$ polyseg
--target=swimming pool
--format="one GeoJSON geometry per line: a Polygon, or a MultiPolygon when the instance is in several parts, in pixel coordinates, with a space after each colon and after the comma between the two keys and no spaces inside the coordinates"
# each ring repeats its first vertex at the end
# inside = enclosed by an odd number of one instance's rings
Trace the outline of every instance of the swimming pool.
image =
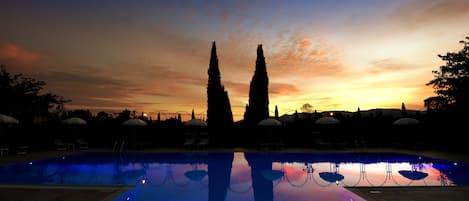
{"type": "Polygon", "coordinates": [[[459,162],[439,160],[417,156],[385,153],[248,153],[237,152],[233,153],[128,153],[119,155],[106,153],[89,153],[67,156],[0,167],[0,184],[35,185],[98,186],[135,186],[131,190],[117,197],[114,201],[140,200],[197,200],[220,201],[242,200],[263,201],[282,200],[286,201],[311,200],[364,200],[344,188],[354,186],[448,186],[469,184],[469,169],[467,165],[459,162]]]}

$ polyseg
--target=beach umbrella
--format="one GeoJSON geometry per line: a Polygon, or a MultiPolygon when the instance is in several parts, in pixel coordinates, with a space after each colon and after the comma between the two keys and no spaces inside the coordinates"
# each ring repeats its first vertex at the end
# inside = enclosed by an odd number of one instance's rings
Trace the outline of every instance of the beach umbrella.
{"type": "Polygon", "coordinates": [[[86,125],[87,123],[84,119],[76,117],[71,117],[73,118],[68,118],[64,120],[62,120],[62,124],[69,125],[86,125]]]}
{"type": "Polygon", "coordinates": [[[124,121],[122,124],[122,125],[127,126],[144,126],[148,124],[144,121],[139,119],[131,119],[124,121]]]}
{"type": "Polygon", "coordinates": [[[207,123],[206,122],[199,119],[192,119],[184,123],[185,126],[198,126],[203,127],[207,126],[207,123]]]}
{"type": "Polygon", "coordinates": [[[0,114],[0,124],[18,124],[19,122],[18,120],[10,116],[6,115],[0,114]]]}
{"type": "Polygon", "coordinates": [[[282,124],[281,122],[275,119],[271,118],[266,118],[268,119],[265,119],[259,122],[258,125],[259,126],[281,126],[282,124]]]}
{"type": "Polygon", "coordinates": [[[315,121],[315,124],[324,125],[328,125],[339,124],[340,122],[340,121],[332,117],[322,117],[315,121]]]}
{"type": "Polygon", "coordinates": [[[400,170],[399,173],[400,174],[408,179],[413,180],[420,180],[426,178],[428,175],[429,174],[424,172],[413,170],[400,170]]]}
{"type": "Polygon", "coordinates": [[[420,121],[416,119],[412,118],[407,118],[408,117],[404,118],[401,118],[393,122],[393,125],[405,126],[410,125],[416,125],[420,124],[420,121]]]}

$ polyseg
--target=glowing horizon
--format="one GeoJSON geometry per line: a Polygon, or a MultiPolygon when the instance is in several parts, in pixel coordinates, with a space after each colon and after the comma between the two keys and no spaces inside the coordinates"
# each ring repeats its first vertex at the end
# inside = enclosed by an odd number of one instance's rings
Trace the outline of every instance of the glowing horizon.
{"type": "Polygon", "coordinates": [[[337,110],[354,111],[359,107],[363,110],[378,108],[400,108],[403,101],[408,109],[423,110],[423,99],[434,95],[433,89],[425,84],[433,78],[432,70],[437,70],[443,63],[436,55],[461,49],[459,41],[469,34],[469,27],[463,26],[469,19],[469,2],[463,0],[374,1],[295,1],[291,2],[271,1],[267,4],[262,1],[224,1],[218,2],[184,1],[158,2],[141,0],[135,2],[121,1],[90,1],[70,2],[40,1],[4,2],[0,10],[0,19],[4,32],[0,37],[0,61],[11,73],[20,73],[47,82],[46,90],[73,100],[65,105],[68,109],[90,109],[94,111],[121,111],[125,109],[147,112],[154,119],[158,112],[173,116],[180,112],[186,120],[193,108],[199,118],[203,118],[207,107],[206,98],[207,72],[209,63],[211,42],[216,40],[222,83],[228,92],[235,121],[242,119],[245,107],[248,102],[249,86],[254,70],[257,44],[263,44],[269,78],[269,92],[271,116],[276,104],[280,114],[292,113],[307,102],[319,111],[337,110]]]}

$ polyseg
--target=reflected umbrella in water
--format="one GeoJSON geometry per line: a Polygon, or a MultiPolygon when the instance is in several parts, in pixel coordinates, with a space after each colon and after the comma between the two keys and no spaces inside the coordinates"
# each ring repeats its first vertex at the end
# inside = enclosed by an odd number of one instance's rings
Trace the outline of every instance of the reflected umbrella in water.
{"type": "Polygon", "coordinates": [[[344,176],[338,173],[334,172],[323,172],[319,173],[320,178],[322,178],[322,179],[331,183],[335,183],[337,184],[338,182],[343,180],[344,178],[344,176]]]}
{"type": "Polygon", "coordinates": [[[206,173],[208,172],[204,170],[200,170],[194,169],[196,170],[191,170],[184,173],[185,176],[190,179],[190,180],[199,182],[200,181],[206,177],[208,173],[206,173]]]}
{"type": "Polygon", "coordinates": [[[339,173],[339,165],[337,164],[335,164],[334,167],[335,170],[330,172],[320,172],[319,174],[320,178],[330,183],[336,183],[336,185],[338,185],[340,181],[344,180],[344,176],[339,173]]]}
{"type": "Polygon", "coordinates": [[[413,170],[400,170],[399,173],[400,174],[408,179],[413,180],[420,180],[426,178],[428,175],[429,174],[424,172],[413,170]]]}
{"type": "MultiPolygon", "coordinates": [[[[412,181],[422,180],[428,176],[428,173],[426,173],[418,170],[421,169],[421,164],[413,164],[411,170],[402,170],[398,171],[399,173],[400,174],[411,181],[409,184],[409,186],[412,181]]],[[[425,181],[424,182],[425,184],[425,181]]]]}
{"type": "Polygon", "coordinates": [[[261,173],[264,178],[270,181],[274,181],[279,179],[283,177],[284,176],[284,172],[280,170],[279,170],[265,169],[267,170],[263,170],[261,173]]]}

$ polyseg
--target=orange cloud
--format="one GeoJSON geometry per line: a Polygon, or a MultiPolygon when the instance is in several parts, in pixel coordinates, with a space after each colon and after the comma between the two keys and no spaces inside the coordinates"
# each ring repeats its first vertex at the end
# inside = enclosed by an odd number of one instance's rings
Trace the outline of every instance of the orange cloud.
{"type": "Polygon", "coordinates": [[[22,48],[17,45],[10,43],[5,43],[7,44],[0,45],[0,59],[4,59],[11,62],[22,64],[30,64],[38,61],[41,59],[42,55],[38,53],[27,50],[22,48]]]}
{"type": "Polygon", "coordinates": [[[277,95],[281,96],[286,95],[290,95],[292,94],[300,91],[295,85],[283,83],[271,83],[269,87],[269,93],[272,95],[277,95]]]}
{"type": "Polygon", "coordinates": [[[249,90],[249,85],[248,83],[244,83],[228,81],[224,81],[223,83],[228,90],[229,91],[229,95],[247,96],[248,96],[249,90]]]}
{"type": "MultiPolygon", "coordinates": [[[[285,83],[281,83],[271,82],[273,83],[269,83],[269,94],[272,95],[277,96],[290,95],[292,94],[301,91],[294,85],[285,83]]],[[[234,82],[230,81],[225,81],[224,83],[230,94],[231,95],[232,94],[238,96],[243,96],[247,97],[249,94],[249,84],[247,83],[234,82]]]]}
{"type": "Polygon", "coordinates": [[[414,66],[407,64],[395,63],[397,62],[390,59],[384,59],[382,60],[374,61],[370,62],[370,66],[371,66],[368,70],[368,71],[371,75],[378,74],[394,72],[394,73],[398,72],[402,72],[410,70],[414,70],[416,68],[409,68],[414,66]]]}
{"type": "Polygon", "coordinates": [[[285,77],[285,75],[298,78],[309,78],[313,76],[335,76],[343,72],[343,67],[340,62],[340,58],[334,47],[319,39],[312,40],[309,38],[301,37],[300,35],[296,34],[283,43],[287,44],[276,51],[267,59],[267,62],[271,61],[268,65],[270,74],[274,77],[285,77]]]}
{"type": "Polygon", "coordinates": [[[303,39],[300,44],[300,49],[302,52],[307,51],[310,47],[312,43],[310,39],[303,39]]]}
{"type": "Polygon", "coordinates": [[[395,14],[395,18],[400,22],[406,26],[410,28],[417,28],[421,26],[426,25],[433,22],[442,22],[451,21],[455,19],[461,18],[461,16],[468,15],[469,7],[469,1],[447,0],[436,0],[432,1],[426,0],[419,0],[408,4],[406,4],[399,8],[395,14]]]}

